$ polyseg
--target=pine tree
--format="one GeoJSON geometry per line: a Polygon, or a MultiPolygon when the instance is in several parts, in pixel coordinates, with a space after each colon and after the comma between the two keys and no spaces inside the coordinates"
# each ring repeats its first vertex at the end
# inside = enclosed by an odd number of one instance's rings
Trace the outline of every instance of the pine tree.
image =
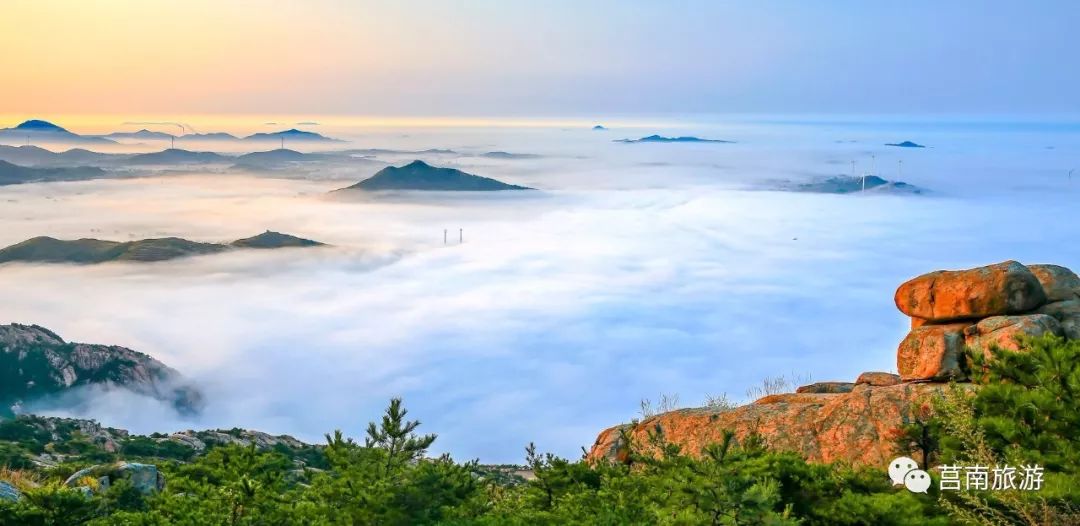
{"type": "Polygon", "coordinates": [[[409,421],[405,420],[408,411],[403,407],[401,398],[393,398],[385,411],[381,423],[377,426],[374,421],[369,423],[365,445],[370,448],[375,447],[385,450],[387,455],[386,466],[388,470],[393,466],[411,462],[423,457],[427,450],[438,436],[434,434],[419,436],[413,432],[420,426],[420,421],[409,421]]]}

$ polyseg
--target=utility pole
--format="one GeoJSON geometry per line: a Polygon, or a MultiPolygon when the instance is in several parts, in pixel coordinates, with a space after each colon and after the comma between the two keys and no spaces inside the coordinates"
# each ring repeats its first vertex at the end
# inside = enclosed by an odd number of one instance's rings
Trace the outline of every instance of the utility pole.
{"type": "Polygon", "coordinates": [[[281,137],[281,149],[284,149],[284,137],[281,137]]]}
{"type": "Polygon", "coordinates": [[[175,149],[175,137],[171,136],[170,137],[170,149],[175,149]]]}

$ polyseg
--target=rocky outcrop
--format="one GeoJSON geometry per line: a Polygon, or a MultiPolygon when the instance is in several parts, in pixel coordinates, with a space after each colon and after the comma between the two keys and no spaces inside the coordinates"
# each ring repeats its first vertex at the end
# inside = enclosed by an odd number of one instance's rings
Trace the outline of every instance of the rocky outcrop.
{"type": "MultiPolygon", "coordinates": [[[[690,454],[698,454],[705,445],[721,440],[726,430],[734,432],[737,439],[756,433],[772,448],[798,452],[810,461],[844,461],[859,465],[884,465],[899,454],[912,454],[897,448],[904,426],[913,422],[915,407],[920,412],[927,410],[929,397],[947,388],[949,380],[963,382],[968,378],[967,349],[992,355],[994,348],[1017,349],[1016,337],[1053,334],[1075,339],[1080,329],[1080,279],[1067,268],[1051,265],[1025,266],[1013,261],[968,270],[932,272],[903,283],[895,294],[896,306],[912,319],[912,328],[897,350],[898,375],[887,372],[865,372],[854,382],[821,382],[797,388],[796,393],[772,394],[734,409],[710,408],[684,409],[661,414],[639,422],[612,427],[600,433],[587,457],[592,460],[628,461],[628,441],[649,451],[649,435],[659,429],[665,439],[690,454]]],[[[974,389],[973,384],[959,384],[974,389]]]]}
{"type": "Polygon", "coordinates": [[[969,325],[961,324],[925,325],[912,329],[901,343],[897,353],[898,370],[903,381],[918,380],[943,381],[963,377],[962,357],[964,344],[964,331],[969,325]]]}
{"type": "Polygon", "coordinates": [[[156,466],[149,464],[121,462],[111,465],[97,465],[77,471],[68,478],[64,484],[69,487],[87,488],[89,492],[98,493],[106,490],[117,481],[122,479],[130,481],[133,487],[141,493],[150,494],[161,491],[165,488],[166,480],[164,475],[156,466]]]}
{"type": "Polygon", "coordinates": [[[819,382],[799,387],[796,389],[796,393],[830,394],[851,392],[856,384],[848,382],[819,382]]]}
{"type": "Polygon", "coordinates": [[[900,311],[909,316],[932,322],[942,322],[1019,313],[1033,310],[1046,302],[1046,294],[1036,276],[1019,262],[1008,261],[999,264],[959,271],[937,271],[922,275],[906,282],[899,287],[894,297],[895,302],[900,311]]]}
{"type": "Polygon", "coordinates": [[[946,384],[900,384],[889,386],[875,386],[860,384],[851,393],[774,395],[731,410],[719,410],[704,408],[679,410],[662,414],[631,425],[618,426],[602,431],[588,455],[593,459],[604,458],[623,461],[628,457],[626,437],[636,444],[648,445],[648,434],[659,426],[665,439],[682,447],[684,451],[693,454],[709,444],[720,441],[727,430],[734,432],[737,439],[742,439],[753,433],[761,436],[770,447],[782,450],[794,451],[813,461],[828,462],[841,460],[863,465],[883,465],[896,456],[897,429],[912,419],[911,411],[914,403],[929,394],[943,389],[946,384]]]}
{"type": "Polygon", "coordinates": [[[1055,318],[1044,314],[1033,314],[1017,316],[996,316],[983,319],[976,324],[967,327],[964,332],[966,347],[978,352],[987,353],[996,347],[1014,351],[1018,350],[1018,338],[1026,336],[1034,337],[1049,333],[1061,336],[1062,332],[1060,324],[1055,318]]]}
{"type": "Polygon", "coordinates": [[[208,446],[227,445],[251,446],[253,443],[258,450],[269,449],[282,445],[295,449],[302,449],[311,446],[287,435],[272,435],[264,432],[249,430],[233,429],[235,430],[208,430],[202,431],[186,430],[169,435],[168,440],[190,446],[197,451],[202,451],[208,446]]]}
{"type": "Polygon", "coordinates": [[[898,384],[902,381],[899,375],[886,372],[864,372],[856,379],[856,385],[865,384],[873,386],[889,386],[898,384]]]}
{"type": "Polygon", "coordinates": [[[35,325],[0,325],[0,402],[0,408],[5,409],[37,400],[56,398],[75,388],[94,385],[109,388],[120,388],[170,403],[178,410],[185,413],[195,413],[202,407],[202,395],[197,389],[184,381],[178,372],[149,356],[124,347],[66,342],[52,331],[35,325]]]}
{"type": "Polygon", "coordinates": [[[136,459],[164,458],[169,459],[188,459],[200,456],[216,447],[233,445],[252,446],[259,450],[274,450],[287,453],[296,462],[302,462],[321,446],[308,444],[287,435],[273,435],[259,431],[234,428],[229,430],[187,430],[169,434],[135,435],[126,430],[104,426],[93,420],[25,415],[19,415],[10,420],[0,420],[4,433],[0,433],[0,448],[7,446],[22,451],[26,460],[41,468],[52,468],[64,463],[78,463],[107,454],[115,454],[117,458],[136,459]],[[168,447],[177,444],[191,450],[186,453],[180,448],[168,447]],[[156,450],[147,443],[156,442],[162,446],[156,450]],[[81,447],[73,448],[67,445],[76,441],[81,447]],[[4,436],[21,437],[17,439],[8,439],[4,436]]]}
{"type": "Polygon", "coordinates": [[[1039,281],[1045,292],[1048,302],[1055,302],[1075,300],[1080,300],[1080,278],[1069,269],[1058,265],[1037,264],[1026,266],[1039,281]]]}
{"type": "Polygon", "coordinates": [[[903,381],[966,380],[968,366],[964,359],[965,348],[984,355],[991,354],[994,348],[1017,350],[1017,337],[1034,337],[1051,334],[1072,338],[1080,337],[1080,300],[1080,277],[1065,267],[1054,265],[1022,265],[1015,261],[958,271],[936,271],[909,280],[900,286],[895,295],[895,302],[899,310],[912,318],[912,329],[900,345],[897,355],[897,368],[903,381]]]}

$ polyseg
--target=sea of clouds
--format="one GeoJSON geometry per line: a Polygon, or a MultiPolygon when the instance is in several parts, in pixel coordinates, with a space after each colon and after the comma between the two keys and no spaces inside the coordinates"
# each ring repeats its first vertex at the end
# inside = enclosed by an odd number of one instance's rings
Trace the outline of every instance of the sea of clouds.
{"type": "Polygon", "coordinates": [[[520,462],[525,444],[575,458],[603,428],[634,418],[641,399],[677,393],[685,406],[699,405],[707,394],[725,393],[738,401],[765,377],[787,373],[819,380],[851,380],[862,371],[895,370],[895,349],[908,325],[891,300],[898,283],[932,269],[969,267],[1008,259],[1080,267],[1080,173],[1070,183],[1066,171],[1080,164],[1080,129],[1068,126],[843,122],[755,122],[588,130],[557,127],[367,132],[356,137],[357,147],[453,148],[458,154],[429,158],[430,162],[541,189],[523,194],[363,197],[330,192],[370,175],[366,166],[348,180],[265,178],[232,174],[202,174],[0,187],[0,245],[39,235],[112,239],[176,236],[202,241],[228,241],[270,229],[330,243],[326,248],[231,253],[150,264],[0,265],[0,322],[36,323],[69,340],[122,345],[153,355],[197,382],[207,394],[207,409],[199,418],[184,418],[150,401],[119,392],[99,393],[74,412],[139,432],[215,427],[247,427],[316,441],[335,428],[357,437],[392,396],[403,396],[411,414],[439,436],[434,451],[491,462],[520,462]],[[930,190],[927,195],[826,195],[774,191],[776,183],[851,173],[851,160],[893,180],[903,159],[903,180],[930,190]],[[611,140],[655,133],[731,139],[737,144],[616,144],[611,140]],[[541,158],[504,160],[480,157],[487,150],[537,154],[541,158]],[[907,140],[924,143],[927,149],[899,149],[882,145],[907,140]]]}

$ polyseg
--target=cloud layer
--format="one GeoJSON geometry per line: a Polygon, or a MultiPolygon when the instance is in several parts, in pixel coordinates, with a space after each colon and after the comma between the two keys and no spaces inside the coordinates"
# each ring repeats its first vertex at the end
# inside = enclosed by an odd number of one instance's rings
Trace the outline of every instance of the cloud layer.
{"type": "Polygon", "coordinates": [[[192,422],[121,394],[95,397],[84,414],[144,432],[196,427],[248,427],[315,440],[336,427],[358,436],[392,396],[404,396],[412,414],[440,436],[435,449],[493,462],[516,462],[526,444],[574,457],[602,428],[633,417],[640,399],[676,392],[687,405],[723,391],[737,399],[766,376],[794,372],[822,380],[850,380],[864,370],[893,370],[895,348],[907,326],[891,302],[895,285],[920,272],[1014,259],[1080,267],[1080,247],[1074,243],[1080,180],[1069,186],[1061,168],[1078,159],[1066,149],[1045,150],[1048,145],[1077,145],[1076,135],[946,132],[909,129],[748,124],[666,131],[738,140],[734,145],[627,145],[610,143],[613,132],[488,130],[394,139],[389,135],[373,146],[471,148],[544,154],[539,160],[497,160],[460,156],[442,163],[546,191],[527,196],[354,199],[326,196],[339,182],[205,175],[0,187],[0,244],[40,235],[121,239],[173,235],[208,241],[229,240],[271,229],[330,243],[330,248],[233,253],[153,264],[110,264],[91,267],[8,265],[0,268],[0,322],[41,323],[69,340],[123,345],[151,354],[199,382],[207,392],[207,413],[192,422]],[[871,154],[885,167],[905,156],[905,180],[937,191],[933,196],[834,196],[767,191],[770,181],[844,173],[853,157],[868,168],[871,154]],[[879,145],[910,138],[935,147],[904,153],[879,145]]]}

